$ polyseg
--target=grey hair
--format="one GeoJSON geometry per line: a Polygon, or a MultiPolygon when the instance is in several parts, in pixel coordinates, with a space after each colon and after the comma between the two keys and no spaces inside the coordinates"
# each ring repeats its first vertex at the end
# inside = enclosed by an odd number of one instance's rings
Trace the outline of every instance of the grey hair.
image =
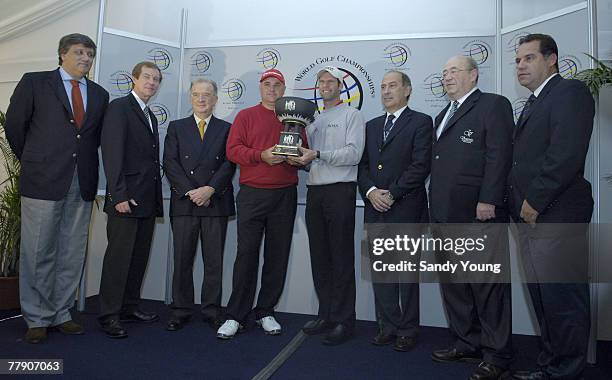
{"type": "Polygon", "coordinates": [[[203,78],[198,78],[194,80],[193,80],[190,85],[189,91],[191,91],[194,85],[201,83],[204,83],[209,84],[212,86],[213,90],[215,96],[217,96],[218,88],[216,83],[214,80],[203,78]]]}

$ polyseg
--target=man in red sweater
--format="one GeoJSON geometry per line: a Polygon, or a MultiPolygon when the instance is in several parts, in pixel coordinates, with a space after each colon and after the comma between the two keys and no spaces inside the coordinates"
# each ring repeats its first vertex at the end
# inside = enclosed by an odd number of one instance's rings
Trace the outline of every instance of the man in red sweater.
{"type": "MultiPolygon", "coordinates": [[[[231,339],[246,321],[253,305],[256,290],[259,264],[259,251],[264,232],[265,238],[261,286],[254,311],[255,318],[266,334],[277,335],[281,333],[281,327],[274,317],[274,308],[280,298],[284,285],[292,237],[297,205],[297,168],[287,163],[285,157],[272,154],[272,150],[279,139],[283,126],[276,116],[274,110],[275,101],[284,95],[285,81],[282,73],[274,68],[263,72],[260,81],[261,104],[243,110],[238,113],[230,130],[227,145],[227,158],[240,166],[240,189],[236,199],[238,236],[237,253],[233,271],[233,290],[226,309],[227,321],[217,330],[217,337],[221,339],[231,339]]],[[[306,141],[304,131],[301,138],[306,141]]]]}

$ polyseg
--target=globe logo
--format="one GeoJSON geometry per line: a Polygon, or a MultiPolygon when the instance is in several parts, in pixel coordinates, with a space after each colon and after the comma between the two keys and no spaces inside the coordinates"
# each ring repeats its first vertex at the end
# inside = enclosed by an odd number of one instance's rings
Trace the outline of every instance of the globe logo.
{"type": "Polygon", "coordinates": [[[515,124],[518,119],[519,118],[528,99],[527,97],[520,97],[515,100],[512,104],[512,106],[515,124]]]}
{"type": "Polygon", "coordinates": [[[163,105],[158,103],[155,103],[151,105],[150,104],[149,108],[153,113],[156,117],[158,124],[159,127],[163,126],[167,123],[169,116],[169,112],[167,108],[163,105]]]}
{"type": "Polygon", "coordinates": [[[204,51],[200,51],[195,53],[191,58],[191,66],[195,67],[195,71],[203,74],[209,70],[213,61],[211,56],[208,52],[204,51]]]}
{"type": "Polygon", "coordinates": [[[471,43],[468,47],[464,47],[464,54],[469,57],[473,59],[479,65],[484,64],[487,60],[489,56],[489,48],[483,43],[471,43]]]}
{"type": "Polygon", "coordinates": [[[238,101],[242,96],[244,92],[245,87],[243,83],[237,79],[233,79],[228,81],[223,84],[222,89],[223,91],[231,101],[238,101]]]}
{"type": "Polygon", "coordinates": [[[158,48],[149,51],[147,57],[159,67],[161,71],[168,69],[168,68],[172,62],[172,60],[169,52],[164,49],[158,48]]]}
{"type": "Polygon", "coordinates": [[[280,53],[274,49],[267,49],[260,51],[257,55],[256,61],[260,63],[265,70],[266,70],[275,68],[278,64],[280,60],[280,53]]]}
{"type": "Polygon", "coordinates": [[[506,51],[510,53],[516,53],[518,49],[520,39],[525,36],[529,34],[528,32],[520,32],[511,38],[507,43],[506,51]]]}
{"type": "Polygon", "coordinates": [[[441,74],[434,73],[428,76],[423,82],[423,89],[427,91],[432,96],[436,98],[441,98],[446,95],[446,91],[443,84],[443,79],[441,74]]]}
{"type": "Polygon", "coordinates": [[[389,46],[384,50],[385,54],[384,53],[384,58],[388,60],[393,66],[398,67],[403,66],[407,62],[409,55],[409,50],[405,46],[398,44],[394,44],[389,46]]]}
{"type": "MultiPolygon", "coordinates": [[[[361,84],[355,75],[346,69],[340,68],[338,69],[345,73],[341,85],[340,98],[342,102],[361,110],[363,103],[363,90],[361,84]]],[[[324,109],[323,99],[320,96],[318,92],[318,86],[310,89],[313,90],[313,96],[310,100],[314,102],[319,110],[319,112],[324,109]]]]}
{"type": "Polygon", "coordinates": [[[567,58],[561,58],[558,62],[559,68],[559,72],[562,77],[566,79],[571,79],[575,77],[578,72],[578,65],[575,60],[565,57],[567,58]]]}
{"type": "Polygon", "coordinates": [[[133,85],[133,80],[131,76],[128,72],[124,71],[117,71],[111,75],[109,79],[111,92],[116,96],[124,96],[128,94],[132,91],[133,85]]]}

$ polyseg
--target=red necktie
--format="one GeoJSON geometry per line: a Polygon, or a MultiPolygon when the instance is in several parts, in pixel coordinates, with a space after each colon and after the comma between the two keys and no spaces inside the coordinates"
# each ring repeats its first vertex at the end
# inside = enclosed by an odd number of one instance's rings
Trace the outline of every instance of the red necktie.
{"type": "Polygon", "coordinates": [[[84,117],[85,113],[84,108],[83,101],[79,85],[79,82],[75,80],[71,80],[72,88],[71,94],[72,100],[73,114],[77,128],[81,127],[84,117]]]}

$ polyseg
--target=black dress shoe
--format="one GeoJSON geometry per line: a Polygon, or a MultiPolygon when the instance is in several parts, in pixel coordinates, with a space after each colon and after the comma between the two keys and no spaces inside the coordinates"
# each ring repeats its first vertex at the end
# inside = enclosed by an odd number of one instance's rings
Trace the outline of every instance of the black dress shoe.
{"type": "Polygon", "coordinates": [[[479,365],[477,369],[473,372],[469,378],[469,380],[494,380],[502,379],[506,378],[501,376],[506,373],[506,369],[494,365],[483,361],[479,365]]]}
{"type": "Polygon", "coordinates": [[[115,319],[111,319],[102,323],[101,327],[108,337],[113,338],[124,338],[128,336],[127,331],[123,329],[119,321],[115,319]]]}
{"type": "Polygon", "coordinates": [[[478,363],[482,361],[482,357],[480,353],[476,352],[458,352],[456,348],[451,348],[447,349],[439,350],[433,352],[431,355],[432,360],[439,362],[449,363],[454,362],[459,362],[478,363]]]}
{"type": "Polygon", "coordinates": [[[540,370],[535,370],[537,371],[515,371],[512,375],[512,379],[521,380],[546,380],[550,379],[550,378],[547,373],[540,370]]]}
{"type": "Polygon", "coordinates": [[[391,344],[396,340],[396,336],[391,334],[385,334],[381,332],[379,332],[370,342],[375,345],[379,346],[383,346],[391,344]]]}
{"type": "Polygon", "coordinates": [[[352,337],[353,333],[352,329],[341,323],[339,323],[323,338],[322,343],[326,345],[330,345],[330,346],[342,344],[348,340],[352,337]]]}
{"type": "Polygon", "coordinates": [[[334,324],[326,320],[322,319],[318,319],[307,322],[302,329],[303,333],[307,335],[314,335],[326,332],[331,330],[334,326],[334,324]]]}
{"type": "Polygon", "coordinates": [[[121,313],[120,318],[120,322],[131,322],[148,323],[157,321],[159,318],[158,314],[146,312],[138,310],[134,310],[136,311],[121,313]]]}
{"type": "Polygon", "coordinates": [[[208,324],[211,328],[215,329],[215,330],[222,326],[225,321],[225,320],[219,317],[212,318],[208,317],[203,317],[203,321],[208,324]]]}
{"type": "Polygon", "coordinates": [[[416,337],[398,336],[395,341],[395,343],[393,347],[394,350],[400,352],[406,352],[412,350],[416,345],[416,337]]]}

